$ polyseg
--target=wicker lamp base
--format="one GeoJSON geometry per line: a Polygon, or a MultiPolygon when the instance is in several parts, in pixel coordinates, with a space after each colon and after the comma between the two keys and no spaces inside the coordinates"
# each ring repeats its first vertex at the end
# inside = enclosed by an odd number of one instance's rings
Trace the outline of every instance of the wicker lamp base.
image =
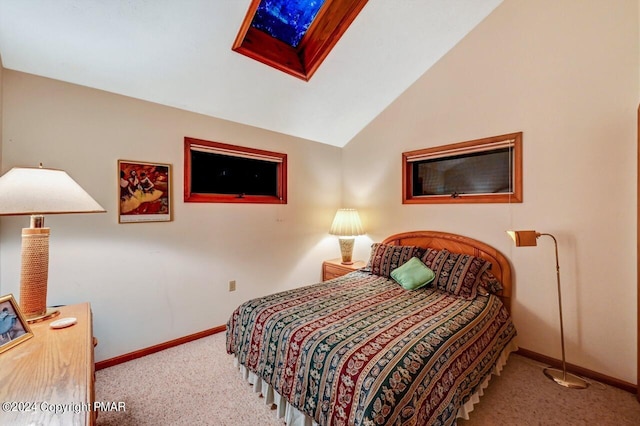
{"type": "Polygon", "coordinates": [[[55,310],[47,310],[46,304],[47,296],[48,269],[49,253],[49,242],[50,228],[23,228],[22,233],[22,257],[20,291],[20,308],[29,323],[40,321],[57,315],[59,312],[55,310]]]}

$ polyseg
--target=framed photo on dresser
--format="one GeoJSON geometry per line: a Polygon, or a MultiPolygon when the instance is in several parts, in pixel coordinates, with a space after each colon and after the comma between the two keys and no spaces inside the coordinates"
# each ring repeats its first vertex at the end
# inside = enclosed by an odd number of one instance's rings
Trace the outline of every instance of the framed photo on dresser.
{"type": "Polygon", "coordinates": [[[0,296],[0,353],[5,351],[32,337],[33,334],[26,320],[20,310],[12,294],[9,294],[4,296],[0,296]]]}

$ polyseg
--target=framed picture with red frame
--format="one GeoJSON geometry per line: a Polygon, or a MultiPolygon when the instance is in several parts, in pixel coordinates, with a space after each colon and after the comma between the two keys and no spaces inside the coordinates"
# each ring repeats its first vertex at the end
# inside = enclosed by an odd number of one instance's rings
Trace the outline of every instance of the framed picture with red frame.
{"type": "Polygon", "coordinates": [[[171,173],[171,164],[123,160],[118,160],[119,188],[119,196],[118,219],[119,223],[163,222],[172,220],[171,173]]]}

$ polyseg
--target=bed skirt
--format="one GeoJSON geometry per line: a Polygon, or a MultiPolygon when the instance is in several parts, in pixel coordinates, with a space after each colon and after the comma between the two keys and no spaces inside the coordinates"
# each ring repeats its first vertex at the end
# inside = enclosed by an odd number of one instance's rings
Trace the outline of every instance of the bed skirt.
{"type": "MultiPolygon", "coordinates": [[[[234,355],[234,364],[240,371],[244,379],[252,385],[254,393],[260,394],[264,399],[265,404],[276,407],[276,414],[278,418],[283,419],[287,426],[320,426],[313,419],[289,404],[287,400],[276,391],[268,383],[239,363],[234,355]]],[[[457,418],[469,419],[469,413],[474,410],[474,405],[478,403],[488,385],[490,380],[493,375],[499,376],[511,353],[517,351],[518,347],[514,338],[509,343],[502,352],[499,357],[493,370],[482,383],[476,393],[474,393],[464,405],[460,407],[457,413],[457,418]]]]}

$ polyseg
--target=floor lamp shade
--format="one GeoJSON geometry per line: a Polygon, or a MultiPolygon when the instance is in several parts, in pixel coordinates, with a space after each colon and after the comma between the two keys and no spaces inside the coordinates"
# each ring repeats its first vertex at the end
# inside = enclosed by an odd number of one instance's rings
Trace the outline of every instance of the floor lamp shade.
{"type": "Polygon", "coordinates": [[[548,236],[553,240],[555,248],[556,272],[559,312],[562,360],[562,369],[552,368],[545,368],[544,371],[545,376],[562,386],[577,389],[583,389],[588,387],[588,383],[583,379],[573,374],[567,372],[566,365],[564,337],[561,288],[558,249],[557,239],[551,234],[547,233],[540,233],[530,230],[526,231],[507,231],[517,247],[526,246],[537,246],[537,239],[542,236],[548,236]]]}
{"type": "Polygon", "coordinates": [[[541,235],[535,231],[506,231],[511,237],[514,241],[514,242],[517,247],[526,246],[537,246],[537,238],[541,235]]]}
{"type": "Polygon", "coordinates": [[[330,234],[338,236],[341,252],[342,264],[353,264],[352,258],[355,236],[363,235],[364,231],[358,213],[355,209],[339,209],[335,216],[330,230],[330,234]]]}
{"type": "Polygon", "coordinates": [[[63,170],[40,168],[13,168],[0,178],[0,215],[31,215],[30,227],[22,229],[22,244],[20,288],[20,307],[28,322],[33,322],[57,315],[57,310],[47,310],[46,300],[48,277],[49,243],[50,230],[44,226],[44,214],[94,213],[106,211],[63,170]]]}

